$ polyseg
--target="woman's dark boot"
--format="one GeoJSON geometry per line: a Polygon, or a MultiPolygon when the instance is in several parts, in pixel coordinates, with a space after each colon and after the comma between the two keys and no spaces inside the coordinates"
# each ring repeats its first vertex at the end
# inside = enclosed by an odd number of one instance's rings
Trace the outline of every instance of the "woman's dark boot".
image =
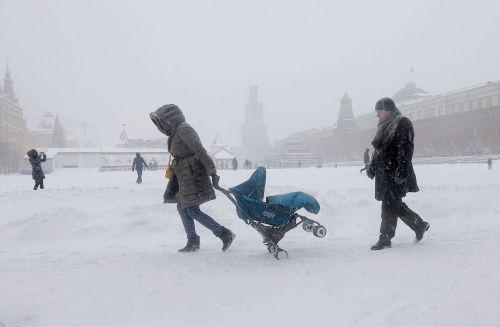
{"type": "Polygon", "coordinates": [[[223,244],[222,251],[226,251],[230,246],[236,235],[233,233],[228,229],[224,227],[222,227],[221,233],[219,237],[222,240],[223,244]]]}
{"type": "Polygon", "coordinates": [[[186,245],[183,249],[178,250],[178,252],[196,252],[200,247],[200,238],[198,237],[188,237],[188,241],[186,245]]]}

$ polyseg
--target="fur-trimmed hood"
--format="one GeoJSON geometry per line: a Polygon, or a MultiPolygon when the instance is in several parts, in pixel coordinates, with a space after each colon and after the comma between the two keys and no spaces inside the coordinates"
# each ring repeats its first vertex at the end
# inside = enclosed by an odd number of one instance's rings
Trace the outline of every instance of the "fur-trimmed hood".
{"type": "Polygon", "coordinates": [[[32,159],[34,159],[38,157],[38,153],[37,150],[33,149],[32,149],[27,152],[27,156],[32,159]]]}
{"type": "Polygon", "coordinates": [[[174,135],[178,125],[182,122],[185,122],[185,118],[181,110],[177,105],[173,104],[169,104],[163,106],[159,108],[154,112],[150,113],[150,117],[154,124],[156,125],[160,132],[168,136],[174,135]]]}

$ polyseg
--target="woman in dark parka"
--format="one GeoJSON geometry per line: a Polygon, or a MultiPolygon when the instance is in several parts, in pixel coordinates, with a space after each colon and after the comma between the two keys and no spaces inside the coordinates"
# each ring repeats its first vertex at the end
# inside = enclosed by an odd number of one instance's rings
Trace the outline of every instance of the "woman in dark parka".
{"type": "Polygon", "coordinates": [[[372,144],[375,149],[370,162],[366,170],[368,177],[375,178],[375,199],[382,202],[381,223],[379,241],[370,248],[374,250],[380,250],[391,246],[391,240],[395,235],[398,217],[416,233],[415,242],[419,242],[423,237],[424,233],[429,229],[430,224],[422,220],[420,216],[411,210],[401,199],[409,192],[418,192],[419,190],[412,164],[412,159],[414,147],[414,131],[411,121],[402,115],[391,98],[382,98],[376,104],[375,109],[379,118],[378,128],[372,144]]]}
{"type": "Polygon", "coordinates": [[[171,166],[175,174],[169,181],[164,196],[164,203],[176,202],[178,211],[181,217],[188,240],[187,245],[179,252],[196,252],[200,247],[200,238],[196,233],[194,219],[210,230],[223,241],[222,251],[226,251],[236,236],[230,230],[222,226],[209,216],[200,210],[200,205],[216,198],[212,184],[217,185],[219,179],[214,163],[203,146],[198,135],[191,125],[185,122],[185,118],[179,107],[173,104],[169,104],[161,107],[149,115],[153,122],[162,133],[168,136],[168,150],[174,158],[171,166]],[[211,184],[210,177],[213,179],[211,184]]]}
{"type": "Polygon", "coordinates": [[[46,179],[41,166],[41,162],[45,162],[46,160],[46,156],[44,152],[41,152],[39,156],[38,152],[34,149],[29,150],[27,153],[30,163],[32,167],[32,176],[35,181],[34,191],[35,190],[37,190],[40,185],[40,189],[44,189],[44,187],[43,180],[46,179]]]}

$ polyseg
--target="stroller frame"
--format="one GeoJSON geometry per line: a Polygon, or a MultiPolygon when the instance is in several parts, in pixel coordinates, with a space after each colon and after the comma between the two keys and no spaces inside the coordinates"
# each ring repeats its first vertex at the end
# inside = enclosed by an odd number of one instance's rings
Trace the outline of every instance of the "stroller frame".
{"type": "Polygon", "coordinates": [[[291,215],[291,218],[288,223],[282,226],[274,225],[266,222],[260,219],[256,219],[249,214],[238,202],[235,198],[236,195],[242,195],[220,187],[217,182],[214,188],[226,195],[229,199],[245,216],[245,222],[259,232],[263,238],[263,242],[267,247],[268,251],[274,255],[276,259],[280,260],[288,258],[288,253],[279,247],[278,243],[284,236],[287,232],[302,224],[303,228],[306,232],[312,232],[316,237],[321,238],[326,235],[326,228],[314,220],[310,219],[295,212],[291,213],[279,205],[265,202],[257,199],[252,200],[263,206],[273,211],[291,215]]]}

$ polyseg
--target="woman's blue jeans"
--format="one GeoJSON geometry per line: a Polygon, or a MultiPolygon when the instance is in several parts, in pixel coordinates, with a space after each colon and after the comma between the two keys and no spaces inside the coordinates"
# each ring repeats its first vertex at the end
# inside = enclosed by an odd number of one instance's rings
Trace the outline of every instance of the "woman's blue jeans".
{"type": "Polygon", "coordinates": [[[194,221],[195,220],[213,232],[215,236],[219,237],[221,234],[222,226],[218,223],[211,217],[201,211],[199,205],[189,207],[182,209],[180,201],[177,201],[177,209],[181,217],[184,228],[188,238],[200,237],[196,233],[194,221]]]}

